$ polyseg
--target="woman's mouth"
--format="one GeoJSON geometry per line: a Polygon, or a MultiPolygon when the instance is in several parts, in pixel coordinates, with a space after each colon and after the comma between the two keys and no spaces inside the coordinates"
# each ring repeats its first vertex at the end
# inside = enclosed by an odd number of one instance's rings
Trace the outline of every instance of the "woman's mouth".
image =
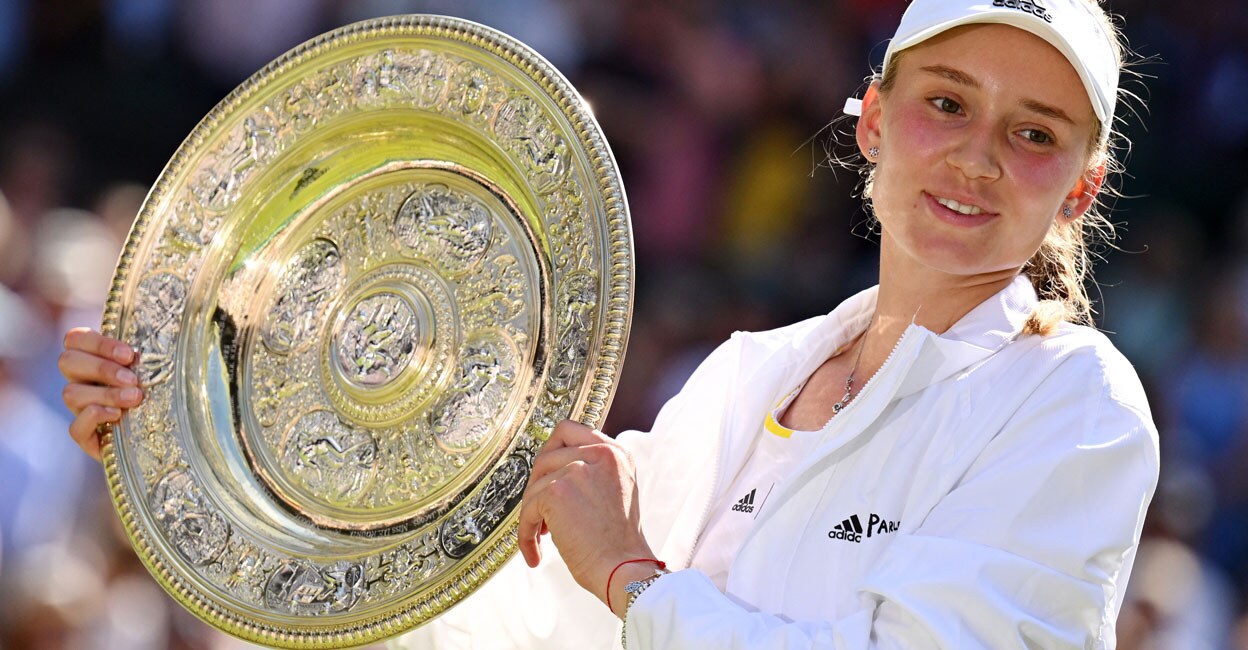
{"type": "Polygon", "coordinates": [[[937,196],[924,192],[924,196],[935,214],[943,220],[959,225],[968,226],[981,224],[997,215],[984,209],[978,205],[960,202],[952,198],[937,196]]]}
{"type": "Polygon", "coordinates": [[[962,204],[955,200],[941,197],[933,197],[938,203],[950,209],[965,215],[973,215],[982,214],[983,210],[977,206],[962,204]]]}

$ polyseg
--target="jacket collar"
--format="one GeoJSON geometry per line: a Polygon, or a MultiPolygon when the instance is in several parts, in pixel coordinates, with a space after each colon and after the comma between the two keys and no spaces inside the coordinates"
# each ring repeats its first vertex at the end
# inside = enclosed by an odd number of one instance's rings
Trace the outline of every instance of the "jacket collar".
{"type": "Polygon", "coordinates": [[[918,329],[925,339],[924,350],[894,397],[904,397],[983,361],[1018,336],[1039,300],[1027,276],[1019,275],[1006,287],[971,310],[940,336],[923,327],[913,324],[907,329],[918,329]]]}
{"type": "Polygon", "coordinates": [[[1019,275],[1005,288],[970,311],[938,338],[949,341],[957,341],[990,351],[996,351],[1018,336],[1027,320],[1038,303],[1038,299],[1030,280],[1025,276],[1019,275]]]}
{"type": "MultiPolygon", "coordinates": [[[[945,332],[939,335],[920,325],[912,324],[904,331],[903,338],[918,337],[924,340],[918,356],[893,397],[903,397],[944,379],[987,358],[1021,333],[1024,324],[1039,301],[1027,276],[1019,275],[1003,289],[971,310],[945,332]]],[[[776,369],[784,368],[802,382],[838,349],[850,342],[866,328],[875,310],[879,287],[875,286],[852,296],[812,327],[797,334],[793,339],[791,347],[783,351],[771,366],[776,369]]]]}

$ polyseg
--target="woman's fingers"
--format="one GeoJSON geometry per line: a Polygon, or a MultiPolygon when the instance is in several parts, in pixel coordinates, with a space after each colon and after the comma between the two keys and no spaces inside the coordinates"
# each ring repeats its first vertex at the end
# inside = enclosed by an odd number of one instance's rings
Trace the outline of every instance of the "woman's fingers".
{"type": "Polygon", "coordinates": [[[119,340],[106,336],[88,328],[79,328],[69,329],[64,340],[64,346],[66,350],[72,349],[87,352],[100,357],[109,358],[123,365],[128,365],[134,361],[135,354],[132,348],[119,340]]]}
{"type": "Polygon", "coordinates": [[[517,531],[520,550],[530,567],[536,567],[541,561],[540,537],[548,532],[546,519],[547,499],[553,497],[556,501],[570,497],[569,490],[577,491],[568,484],[574,480],[572,472],[584,469],[585,463],[578,460],[573,460],[567,464],[558,467],[553,471],[538,479],[531,478],[522,498],[517,531]],[[552,496],[551,492],[559,492],[552,496]]]}
{"type": "Polygon", "coordinates": [[[529,483],[533,484],[539,481],[549,474],[577,461],[591,462],[598,457],[597,450],[593,450],[588,446],[571,446],[552,449],[546,447],[535,457],[529,483]]]}
{"type": "Polygon", "coordinates": [[[75,417],[69,428],[72,439],[87,453],[99,461],[101,453],[100,425],[119,421],[124,410],[138,406],[143,398],[143,391],[138,387],[139,379],[133,371],[126,367],[135,361],[136,353],[131,347],[122,342],[86,328],[75,328],[66,333],[64,340],[64,350],[58,360],[58,367],[68,382],[63,391],[63,400],[75,417]]]}
{"type": "Polygon", "coordinates": [[[58,367],[69,382],[82,382],[116,386],[136,386],[139,380],[132,370],[108,358],[99,356],[91,352],[74,349],[65,349],[58,359],[58,367]]]}
{"type": "Polygon", "coordinates": [[[143,400],[143,391],[137,386],[138,380],[132,371],[112,361],[78,350],[67,350],[61,354],[58,364],[62,373],[69,380],[62,392],[62,398],[69,410],[77,416],[85,407],[94,404],[106,407],[133,408],[143,400]]]}
{"type": "MultiPolygon", "coordinates": [[[[568,472],[575,468],[588,469],[588,465],[606,462],[614,455],[609,438],[587,426],[571,420],[564,420],[557,425],[537,456],[522,500],[517,531],[519,549],[530,567],[536,567],[541,561],[540,537],[548,531],[548,524],[544,513],[546,493],[560,476],[572,477],[568,472]]],[[[556,501],[568,495],[556,495],[556,501]]],[[[577,476],[584,478],[586,474],[578,472],[577,476]]]]}
{"type": "Polygon", "coordinates": [[[104,406],[97,404],[92,404],[81,411],[70,425],[69,432],[74,441],[87,453],[98,461],[101,455],[101,443],[98,432],[98,427],[102,424],[117,421],[121,416],[121,412],[118,408],[104,406]]]}
{"type": "Polygon", "coordinates": [[[518,520],[517,536],[519,549],[526,562],[531,568],[538,566],[541,560],[540,539],[546,528],[544,518],[540,513],[538,500],[541,489],[545,485],[545,481],[535,481],[531,479],[523,495],[518,520]]]}
{"type": "Polygon", "coordinates": [[[539,502],[541,490],[550,482],[552,474],[584,458],[583,445],[600,443],[593,429],[574,421],[564,420],[558,424],[536,457],[522,501],[517,532],[519,549],[529,567],[535,567],[541,562],[540,537],[548,531],[547,523],[540,512],[539,502]]]}
{"type": "Polygon", "coordinates": [[[563,447],[572,447],[596,444],[610,440],[607,436],[581,423],[571,420],[563,420],[556,425],[550,437],[543,445],[541,453],[547,453],[563,447]]]}
{"type": "Polygon", "coordinates": [[[63,390],[63,401],[73,414],[77,415],[91,405],[128,409],[139,405],[143,397],[143,391],[136,386],[114,387],[99,386],[81,383],[68,383],[63,390]]]}

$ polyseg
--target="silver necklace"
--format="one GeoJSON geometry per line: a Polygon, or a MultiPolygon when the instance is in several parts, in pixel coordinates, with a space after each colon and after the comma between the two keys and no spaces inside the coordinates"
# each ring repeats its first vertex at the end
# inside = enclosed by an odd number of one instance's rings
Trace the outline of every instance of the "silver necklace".
{"type": "Polygon", "coordinates": [[[845,392],[841,400],[833,405],[834,415],[840,413],[849,403],[853,398],[853,390],[854,376],[858,370],[859,364],[865,345],[866,338],[871,324],[869,323],[861,338],[858,351],[853,365],[845,383],[845,392]]]}

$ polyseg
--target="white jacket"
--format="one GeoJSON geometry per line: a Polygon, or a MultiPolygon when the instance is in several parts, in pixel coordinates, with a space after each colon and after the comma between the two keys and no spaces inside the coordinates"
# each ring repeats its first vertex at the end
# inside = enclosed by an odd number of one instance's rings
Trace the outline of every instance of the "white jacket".
{"type": "MultiPolygon", "coordinates": [[[[1114,627],[1158,469],[1158,439],[1135,371],[1100,332],[1067,324],[1049,337],[1019,335],[1037,299],[1027,279],[1020,277],[939,336],[915,324],[907,329],[886,363],[846,410],[833,419],[816,451],[773,491],[731,567],[725,595],[697,570],[680,570],[655,582],[632,607],[626,626],[630,649],[685,648],[1114,648],[1114,627]],[[856,541],[833,536],[855,516],[863,530],[856,541]]],[[[829,315],[760,334],[738,333],[714,352],[661,412],[651,434],[629,432],[619,437],[636,457],[643,527],[652,548],[674,569],[686,567],[708,516],[747,457],[768,410],[867,325],[875,306],[875,288],[849,299],[829,315]]],[[[532,572],[514,560],[477,593],[433,623],[400,640],[400,647],[481,648],[619,648],[619,624],[596,599],[579,589],[556,560],[532,572]]]]}

